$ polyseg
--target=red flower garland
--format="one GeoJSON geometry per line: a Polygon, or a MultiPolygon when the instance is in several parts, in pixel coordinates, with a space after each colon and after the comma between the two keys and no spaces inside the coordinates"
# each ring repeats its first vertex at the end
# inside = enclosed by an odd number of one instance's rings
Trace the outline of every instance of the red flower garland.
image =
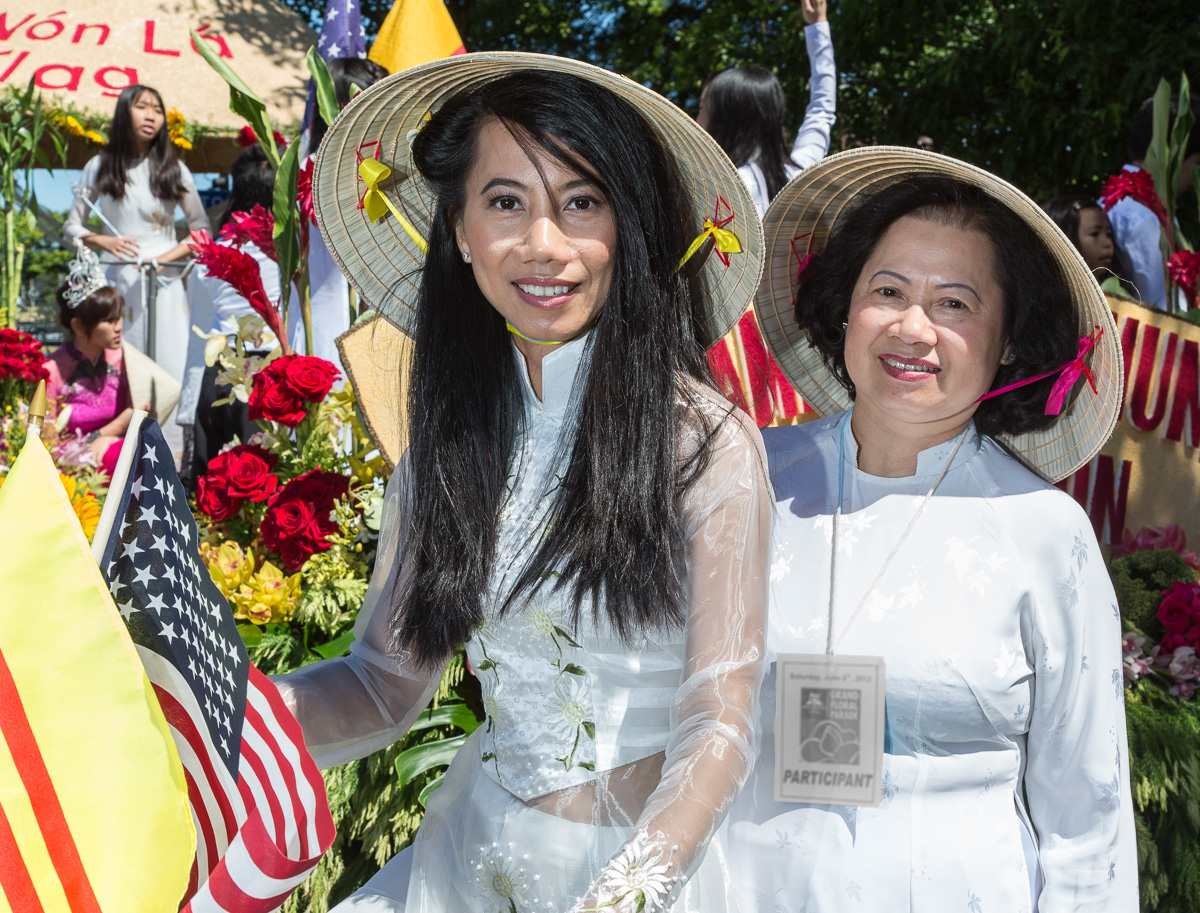
{"type": "Polygon", "coordinates": [[[1179,250],[1171,256],[1167,262],[1168,270],[1171,280],[1183,289],[1190,308],[1200,307],[1200,253],[1183,250],[1179,250]]]}
{"type": "Polygon", "coordinates": [[[264,320],[283,346],[285,353],[289,351],[286,335],[278,309],[268,300],[262,281],[257,260],[241,250],[214,242],[206,231],[192,231],[189,248],[194,254],[197,262],[206,267],[210,274],[229,283],[264,320]]]}
{"type": "Polygon", "coordinates": [[[272,214],[257,203],[250,212],[234,212],[230,214],[230,221],[223,226],[220,233],[221,240],[226,241],[239,249],[247,243],[253,243],[267,256],[273,261],[278,262],[273,239],[274,218],[272,214]]]}
{"type": "Polygon", "coordinates": [[[1130,197],[1150,209],[1165,227],[1168,222],[1168,217],[1164,206],[1155,189],[1152,176],[1145,170],[1125,171],[1109,177],[1101,193],[1101,202],[1105,213],[1109,212],[1118,201],[1130,197]]]}
{"type": "Polygon", "coordinates": [[[260,529],[264,541],[268,548],[280,556],[289,573],[298,571],[314,553],[327,551],[331,546],[328,536],[338,531],[338,524],[332,516],[337,499],[348,493],[350,480],[343,474],[314,469],[299,476],[291,481],[271,499],[260,529]]]}

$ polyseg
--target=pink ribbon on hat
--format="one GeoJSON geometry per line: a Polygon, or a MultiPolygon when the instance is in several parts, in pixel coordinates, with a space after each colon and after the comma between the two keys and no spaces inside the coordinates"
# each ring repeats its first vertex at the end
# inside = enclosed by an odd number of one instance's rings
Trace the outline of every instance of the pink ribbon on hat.
{"type": "Polygon", "coordinates": [[[1103,328],[1097,326],[1094,333],[1088,336],[1079,338],[1078,354],[1074,359],[1061,367],[1046,373],[1011,384],[997,390],[986,393],[976,401],[979,402],[1058,374],[1059,375],[1052,388],[1045,409],[1047,415],[1061,415],[1067,394],[1081,375],[1086,378],[1094,394],[1098,392],[1093,371],[1084,363],[1084,358],[1104,333],[1103,328]]]}

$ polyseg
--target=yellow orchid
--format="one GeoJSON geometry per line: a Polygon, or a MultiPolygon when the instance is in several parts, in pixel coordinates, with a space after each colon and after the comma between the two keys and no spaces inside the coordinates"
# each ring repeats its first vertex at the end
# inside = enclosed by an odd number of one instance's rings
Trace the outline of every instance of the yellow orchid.
{"type": "Polygon", "coordinates": [[[243,550],[237,542],[225,541],[219,547],[209,543],[201,545],[201,554],[213,580],[223,595],[228,599],[233,599],[236,592],[254,573],[255,561],[252,550],[248,549],[243,550]]]}
{"type": "Polygon", "coordinates": [[[239,587],[234,599],[235,617],[245,618],[258,625],[286,621],[294,608],[299,595],[301,573],[286,576],[272,562],[265,562],[260,570],[239,587]]]}

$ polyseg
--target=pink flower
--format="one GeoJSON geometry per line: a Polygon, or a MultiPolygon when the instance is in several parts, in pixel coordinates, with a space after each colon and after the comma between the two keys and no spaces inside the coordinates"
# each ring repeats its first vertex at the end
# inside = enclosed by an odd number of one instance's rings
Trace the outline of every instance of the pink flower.
{"type": "Polygon", "coordinates": [[[1127,529],[1123,533],[1121,543],[1113,547],[1112,556],[1115,558],[1127,556],[1138,551],[1169,549],[1180,555],[1188,565],[1200,571],[1200,560],[1194,552],[1185,551],[1187,543],[1185,531],[1177,525],[1171,524],[1166,526],[1153,528],[1143,526],[1134,537],[1127,529]]]}
{"type": "Polygon", "coordinates": [[[227,241],[235,247],[240,248],[247,243],[253,243],[269,258],[277,262],[277,258],[273,238],[274,216],[257,203],[250,212],[232,212],[229,220],[220,231],[220,240],[227,241]]]}
{"type": "Polygon", "coordinates": [[[1121,199],[1131,198],[1150,209],[1156,215],[1163,227],[1167,225],[1168,219],[1166,211],[1155,189],[1153,179],[1148,170],[1124,171],[1109,178],[1104,186],[1101,195],[1101,202],[1106,213],[1121,199]]]}

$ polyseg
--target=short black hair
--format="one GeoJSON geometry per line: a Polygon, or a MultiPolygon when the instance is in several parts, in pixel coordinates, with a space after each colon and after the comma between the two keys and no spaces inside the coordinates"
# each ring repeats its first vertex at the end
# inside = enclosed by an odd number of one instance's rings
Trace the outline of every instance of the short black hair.
{"type": "MultiPolygon", "coordinates": [[[[1004,334],[1013,363],[999,366],[991,390],[1054,370],[1076,356],[1079,325],[1066,280],[1050,251],[1020,216],[980,188],[948,177],[910,174],[862,200],[837,220],[824,252],[809,264],[795,302],[796,320],[829,369],[853,397],[855,388],[846,370],[844,354],[845,329],[853,292],[864,266],[891,225],[906,216],[978,231],[989,237],[994,248],[996,281],[1004,296],[1004,334]]],[[[1050,426],[1057,418],[1043,412],[1054,380],[1048,378],[982,402],[973,417],[980,432],[989,435],[1025,433],[1050,426]]]]}
{"type": "Polygon", "coordinates": [[[105,321],[114,321],[123,316],[125,307],[125,301],[122,294],[116,289],[110,286],[101,287],[73,309],[67,301],[66,294],[69,286],[65,283],[58,289],[59,321],[68,333],[72,332],[71,321],[74,317],[79,319],[86,335],[90,336],[98,324],[105,321]]]}
{"type": "MultiPolygon", "coordinates": [[[[1144,100],[1134,118],[1128,142],[1128,150],[1133,160],[1141,161],[1145,159],[1153,134],[1153,116],[1154,98],[1150,97],[1144,100]]],[[[1193,125],[1185,151],[1184,158],[1200,153],[1200,129],[1193,125]]],[[[1173,125],[1178,111],[1178,95],[1173,95],[1170,102],[1168,121],[1168,126],[1173,125]]],[[[1194,97],[1191,101],[1192,110],[1197,122],[1200,122],[1200,99],[1194,97]]]]}
{"type": "MultiPolygon", "coordinates": [[[[388,70],[381,65],[366,58],[348,57],[331,59],[326,64],[334,86],[335,95],[339,110],[347,105],[351,99],[351,92],[354,87],[363,90],[389,75],[388,70]]],[[[309,151],[316,153],[328,129],[328,125],[317,108],[314,113],[310,137],[309,151]]]]}
{"type": "Polygon", "coordinates": [[[276,172],[261,144],[256,143],[241,152],[234,161],[231,170],[232,187],[230,195],[217,226],[218,231],[227,223],[234,212],[249,212],[258,204],[271,213],[273,206],[276,172]]]}

